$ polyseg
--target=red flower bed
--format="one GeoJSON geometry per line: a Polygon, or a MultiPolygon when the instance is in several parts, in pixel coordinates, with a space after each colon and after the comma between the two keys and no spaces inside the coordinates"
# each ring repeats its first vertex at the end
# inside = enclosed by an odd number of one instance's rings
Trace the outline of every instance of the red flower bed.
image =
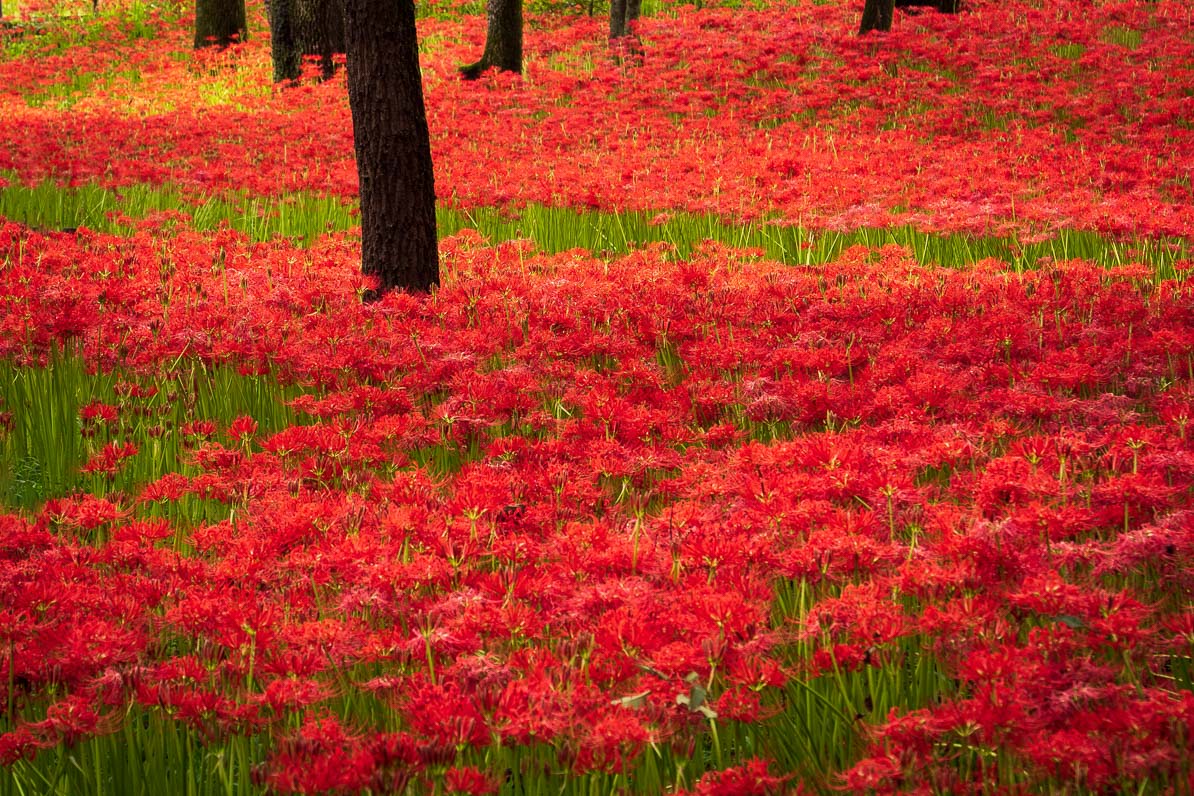
{"type": "MultiPolygon", "coordinates": [[[[1187,283],[1155,282],[1137,267],[1106,271],[1075,260],[1016,275],[991,264],[966,271],[919,266],[904,249],[853,250],[827,267],[789,267],[711,245],[687,262],[658,247],[607,263],[576,253],[543,257],[514,242],[492,248],[468,234],[444,241],[446,286],[428,301],[397,295],[363,307],[353,245],[328,239],[307,253],[280,243],[252,246],[233,235],[42,236],[12,225],[0,229],[4,356],[36,362],[65,340],[97,367],[120,365],[147,385],[184,361],[225,362],[323,388],[294,402],[307,421],[267,435],[249,417],[187,431],[190,469],[125,493],[55,499],[34,513],[0,516],[0,612],[11,680],[33,701],[57,689],[48,713],[0,736],[4,761],[116,728],[128,704],[156,711],[213,739],[255,733],[272,739],[261,780],[282,791],[374,789],[435,780],[477,794],[500,786],[504,771],[476,768],[462,753],[545,743],[572,774],[630,769],[662,747],[684,757],[709,740],[709,724],[761,732],[786,711],[780,693],[817,681],[843,683],[841,708],[858,745],[847,787],[972,789],[1001,775],[1025,790],[1069,786],[1111,790],[1126,782],[1189,782],[1194,453],[1188,424],[1194,400],[1194,303],[1187,283]],[[231,519],[176,526],[152,513],[189,496],[222,502],[231,519]],[[928,672],[932,699],[897,703],[864,682],[928,672]],[[401,724],[353,723],[335,705],[375,699],[401,724]],[[774,619],[775,602],[797,586],[808,601],[774,619]]],[[[738,767],[702,778],[695,793],[762,793],[796,784],[745,755],[738,767]]],[[[155,395],[127,388],[116,415],[135,412],[155,395]]],[[[118,469],[127,450],[113,446],[93,466],[118,469]]],[[[103,405],[86,406],[87,424],[114,422],[103,405]]],[[[842,782],[829,772],[804,784],[842,782]]]]}
{"type": "MultiPolygon", "coordinates": [[[[837,2],[762,10],[683,7],[642,21],[645,64],[620,68],[607,54],[601,18],[534,17],[528,29],[526,78],[460,82],[455,68],[478,54],[484,29],[476,18],[421,21],[428,109],[440,197],[465,207],[531,203],[637,210],[675,209],[844,229],[907,223],[929,230],[993,232],[1086,228],[1135,235],[1191,235],[1191,186],[1194,41],[1186,2],[1051,2],[1045,5],[974,0],[963,15],[901,15],[891,35],[855,37],[857,4],[837,2]]],[[[15,170],[23,180],[100,181],[113,185],[169,181],[200,192],[244,189],[269,196],[304,190],[352,197],[356,191],[346,94],[342,83],[280,91],[269,88],[268,42],[264,33],[225,55],[189,55],[187,22],[149,18],[160,37],[132,39],[115,23],[98,45],[43,50],[0,64],[0,104],[9,123],[0,134],[0,168],[15,170]],[[59,95],[53,89],[88,77],[84,87],[59,95]]]]}

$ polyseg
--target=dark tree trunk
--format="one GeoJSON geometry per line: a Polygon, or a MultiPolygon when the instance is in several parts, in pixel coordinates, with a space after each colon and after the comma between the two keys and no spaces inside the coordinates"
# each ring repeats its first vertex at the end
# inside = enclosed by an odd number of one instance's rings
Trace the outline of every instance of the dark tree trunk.
{"type": "Polygon", "coordinates": [[[363,273],[378,278],[378,288],[365,297],[370,300],[393,288],[426,292],[439,282],[434,180],[419,61],[413,0],[344,0],[349,98],[354,131],[354,144],[360,184],[363,273]]]}
{"type": "Polygon", "coordinates": [[[334,54],[345,52],[342,0],[270,0],[271,51],[275,82],[296,80],[301,76],[303,56],[318,56],[322,79],[329,79],[335,72],[334,54]]]}
{"type": "Polygon", "coordinates": [[[957,13],[960,6],[960,0],[895,0],[894,5],[895,8],[920,8],[924,7],[935,8],[945,13],[957,13]]]}
{"type": "Polygon", "coordinates": [[[196,10],[194,47],[198,48],[211,45],[225,47],[236,41],[244,41],[247,37],[247,26],[244,0],[196,0],[196,10]]]}
{"type": "Polygon", "coordinates": [[[486,8],[487,16],[487,27],[486,42],[481,59],[476,63],[462,67],[460,71],[465,79],[477,79],[485,70],[495,67],[503,71],[522,73],[522,51],[523,27],[522,0],[487,0],[486,8]]]}
{"type": "Polygon", "coordinates": [[[859,34],[861,35],[873,30],[882,31],[890,31],[892,24],[894,12],[894,0],[865,0],[863,14],[859,34]]]}
{"type": "Polygon", "coordinates": [[[615,41],[625,36],[627,32],[625,19],[626,15],[627,0],[611,0],[610,5],[609,36],[611,42],[615,41]]]}
{"type": "Polygon", "coordinates": [[[640,17],[642,0],[611,0],[610,9],[610,25],[609,34],[611,41],[628,36],[634,35],[634,24],[640,17]]]}
{"type": "Polygon", "coordinates": [[[294,0],[269,0],[268,9],[271,43],[271,55],[273,67],[273,78],[275,82],[297,79],[301,72],[301,60],[302,54],[297,44],[294,28],[294,0]]]}
{"type": "Polygon", "coordinates": [[[609,34],[610,42],[616,50],[622,50],[633,59],[641,60],[643,54],[640,41],[635,30],[635,24],[640,17],[642,0],[611,0],[609,34]]]}
{"type": "Polygon", "coordinates": [[[316,0],[312,18],[312,34],[304,45],[306,54],[319,56],[323,78],[328,79],[334,74],[335,68],[334,55],[346,53],[343,0],[316,0]]]}

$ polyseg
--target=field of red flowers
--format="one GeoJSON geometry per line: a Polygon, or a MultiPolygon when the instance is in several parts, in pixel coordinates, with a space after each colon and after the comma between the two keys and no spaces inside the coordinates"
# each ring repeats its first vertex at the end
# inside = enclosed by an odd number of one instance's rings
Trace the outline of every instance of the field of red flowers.
{"type": "Polygon", "coordinates": [[[557,208],[658,214],[658,223],[799,224],[791,258],[711,240],[692,248],[659,241],[617,255],[576,226],[574,249],[462,230],[440,240],[443,286],[427,298],[396,294],[366,305],[354,229],[295,240],[200,224],[205,202],[269,196],[277,209],[323,195],[350,207],[356,179],[343,80],[273,88],[260,12],[250,41],[223,53],[191,53],[188,15],[176,7],[100,2],[100,11],[26,2],[0,34],[0,170],[0,307],[0,794],[399,793],[403,794],[1188,793],[1194,789],[1194,288],[1187,278],[1194,209],[1194,12],[1186,2],[970,2],[959,16],[898,13],[893,34],[855,38],[858,9],[845,2],[658,8],[643,20],[644,63],[618,65],[602,40],[602,19],[533,8],[526,75],[460,83],[453,70],[478,53],[484,28],[474,8],[427,6],[420,22],[438,191],[464,217],[496,208],[513,220],[557,208]],[[169,187],[182,206],[63,232],[19,223],[47,207],[169,187]],[[965,263],[895,245],[816,249],[831,231],[896,225],[968,235],[965,263]],[[1099,257],[990,258],[1075,232],[1090,236],[1099,257]]]}

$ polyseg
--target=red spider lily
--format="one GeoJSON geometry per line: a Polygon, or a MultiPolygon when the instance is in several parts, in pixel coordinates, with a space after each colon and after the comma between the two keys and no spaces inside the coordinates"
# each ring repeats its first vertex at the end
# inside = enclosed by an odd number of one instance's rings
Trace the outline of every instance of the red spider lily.
{"type": "Polygon", "coordinates": [[[103,449],[89,460],[80,468],[80,472],[91,473],[113,476],[118,472],[125,460],[134,456],[138,453],[138,448],[131,442],[117,443],[113,442],[105,445],[103,449]]]}
{"type": "Polygon", "coordinates": [[[233,420],[228,429],[228,434],[235,440],[243,444],[255,435],[257,431],[258,424],[252,417],[246,416],[240,416],[233,420]]]}
{"type": "Polygon", "coordinates": [[[119,409],[117,406],[101,403],[103,402],[93,401],[80,408],[79,414],[85,423],[93,422],[114,423],[119,419],[119,409]]]}
{"type": "Polygon", "coordinates": [[[757,758],[753,758],[734,768],[709,773],[703,776],[692,791],[682,791],[693,796],[764,796],[784,792],[784,785],[790,777],[772,775],[768,773],[769,765],[767,761],[757,758]]]}
{"type": "Polygon", "coordinates": [[[444,775],[445,786],[449,792],[464,794],[471,796],[485,796],[489,794],[497,794],[500,790],[500,784],[494,776],[485,773],[474,767],[460,766],[453,766],[446,771],[444,775]]]}
{"type": "Polygon", "coordinates": [[[100,526],[113,523],[125,517],[127,513],[116,504],[106,499],[85,494],[75,498],[54,499],[46,502],[41,517],[64,528],[76,528],[86,531],[94,530],[100,526]]]}
{"type": "Polygon", "coordinates": [[[285,739],[270,760],[264,779],[268,786],[287,793],[329,793],[354,792],[370,785],[377,773],[377,760],[364,739],[351,734],[334,718],[309,719],[290,737],[285,739]]]}

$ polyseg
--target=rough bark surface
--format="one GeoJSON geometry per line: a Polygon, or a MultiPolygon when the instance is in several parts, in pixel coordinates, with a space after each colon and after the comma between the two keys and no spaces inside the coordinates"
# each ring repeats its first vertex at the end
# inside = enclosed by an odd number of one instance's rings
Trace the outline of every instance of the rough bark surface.
{"type": "Polygon", "coordinates": [[[194,41],[194,47],[214,46],[225,47],[235,41],[244,41],[247,37],[247,26],[244,0],[196,0],[196,11],[194,41]]]}
{"type": "Polygon", "coordinates": [[[420,69],[413,0],[344,0],[349,95],[354,131],[354,144],[360,184],[363,273],[379,278],[378,290],[365,298],[372,299],[393,288],[425,292],[438,283],[438,258],[433,170],[420,69]]]}
{"type": "Polygon", "coordinates": [[[297,45],[294,28],[294,0],[271,0],[268,4],[268,14],[271,42],[271,55],[273,66],[273,78],[275,82],[297,79],[301,71],[301,58],[302,54],[297,45]]]}
{"type": "Polygon", "coordinates": [[[481,59],[477,62],[461,68],[462,76],[467,79],[476,79],[487,69],[495,67],[503,71],[522,73],[523,16],[522,11],[522,0],[488,0],[486,5],[487,19],[486,42],[481,59]]]}
{"type": "Polygon", "coordinates": [[[609,40],[618,57],[627,56],[634,60],[641,61],[643,54],[641,43],[635,30],[635,24],[641,13],[642,0],[611,0],[610,11],[609,40]]]}
{"type": "Polygon", "coordinates": [[[627,35],[626,15],[627,0],[611,0],[610,5],[610,14],[609,37],[612,42],[627,35]]]}
{"type": "Polygon", "coordinates": [[[894,0],[866,0],[859,32],[860,36],[873,30],[882,31],[890,31],[892,24],[894,12],[894,0]]]}
{"type": "Polygon", "coordinates": [[[271,49],[275,82],[298,79],[301,75],[304,56],[318,56],[322,79],[329,79],[335,72],[335,54],[345,53],[343,6],[342,0],[272,0],[269,4],[271,35],[271,49]]]}

